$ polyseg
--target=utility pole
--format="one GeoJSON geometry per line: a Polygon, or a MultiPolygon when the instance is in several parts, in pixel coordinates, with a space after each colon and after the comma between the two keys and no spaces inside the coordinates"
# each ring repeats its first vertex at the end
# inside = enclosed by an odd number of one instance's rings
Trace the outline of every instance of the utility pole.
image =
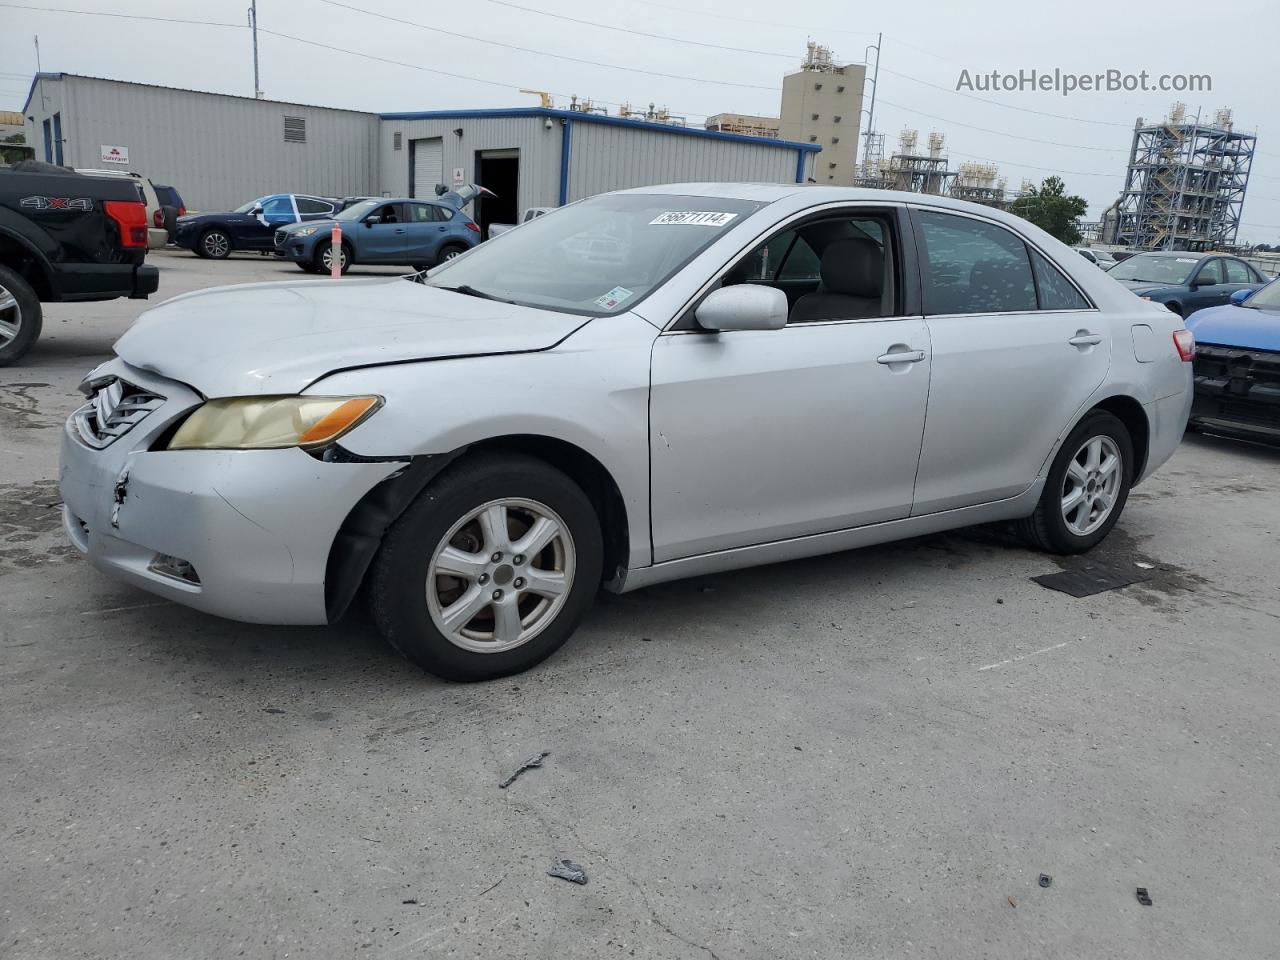
{"type": "Polygon", "coordinates": [[[258,21],[256,8],[258,0],[252,0],[248,12],[249,24],[251,28],[253,52],[254,92],[255,99],[262,99],[263,95],[260,87],[258,49],[258,21]]]}
{"type": "Polygon", "coordinates": [[[876,52],[876,62],[871,83],[872,87],[870,105],[868,113],[867,129],[864,134],[864,163],[866,158],[870,143],[870,139],[874,131],[874,110],[876,94],[878,87],[878,72],[881,55],[882,33],[877,34],[877,43],[873,46],[868,46],[864,52],[864,64],[866,60],[866,53],[873,48],[876,52]]]}

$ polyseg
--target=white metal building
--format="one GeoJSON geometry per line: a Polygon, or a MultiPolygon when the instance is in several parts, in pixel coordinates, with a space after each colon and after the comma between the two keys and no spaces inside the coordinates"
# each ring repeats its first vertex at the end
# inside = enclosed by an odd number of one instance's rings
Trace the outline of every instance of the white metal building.
{"type": "Polygon", "coordinates": [[[433,196],[438,184],[480,183],[498,195],[478,202],[475,216],[480,223],[511,222],[528,206],[554,206],[609,190],[681,181],[803,182],[812,176],[819,144],[789,142],[590,113],[543,108],[524,108],[376,114],[185,90],[60,73],[39,73],[34,79],[23,111],[28,140],[41,160],[82,168],[118,167],[178,188],[190,210],[230,209],[265,193],[293,192],[332,196],[433,196]]]}
{"type": "Polygon", "coordinates": [[[35,76],[24,109],[27,141],[41,160],[79,168],[114,168],[133,171],[178,189],[189,210],[230,209],[256,197],[275,192],[295,192],[329,196],[368,195],[376,191],[378,115],[59,73],[42,73],[35,76]]]}

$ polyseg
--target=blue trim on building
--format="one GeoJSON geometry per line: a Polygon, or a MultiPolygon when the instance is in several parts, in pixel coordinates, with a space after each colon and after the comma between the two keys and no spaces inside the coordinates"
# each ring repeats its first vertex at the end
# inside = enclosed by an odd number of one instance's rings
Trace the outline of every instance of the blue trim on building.
{"type": "Polygon", "coordinates": [[[805,170],[805,151],[799,149],[797,152],[796,183],[803,183],[805,170]]]}
{"type": "Polygon", "coordinates": [[[41,72],[34,75],[25,100],[23,105],[22,112],[24,116],[28,113],[28,108],[35,91],[37,83],[42,79],[47,79],[52,81],[61,80],[64,75],[62,72],[41,72]]]}
{"type": "Polygon", "coordinates": [[[612,125],[682,136],[688,136],[744,143],[756,146],[794,149],[803,152],[819,152],[822,146],[816,144],[808,144],[699,129],[574,111],[533,107],[529,108],[512,108],[392,113],[379,114],[381,120],[413,120],[487,118],[516,118],[520,117],[547,118],[612,125]]]}
{"type": "Polygon", "coordinates": [[[569,178],[573,120],[565,119],[562,123],[562,130],[559,191],[559,205],[563,206],[568,203],[569,187],[569,178]]]}

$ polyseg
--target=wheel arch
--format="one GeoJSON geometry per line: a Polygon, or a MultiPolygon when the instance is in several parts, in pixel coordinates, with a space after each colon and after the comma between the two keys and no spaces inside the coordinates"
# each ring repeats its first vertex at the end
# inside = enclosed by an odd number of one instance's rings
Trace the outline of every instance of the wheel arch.
{"type": "Polygon", "coordinates": [[[0,263],[17,273],[32,286],[41,302],[47,302],[54,299],[51,267],[46,257],[25,239],[6,230],[0,230],[0,263]]]}
{"type": "Polygon", "coordinates": [[[1151,426],[1147,415],[1141,403],[1135,398],[1127,394],[1116,394],[1096,402],[1073,423],[1067,433],[1089,414],[1099,410],[1108,412],[1120,419],[1129,433],[1135,453],[1135,462],[1131,481],[1136,484],[1146,468],[1149,453],[1151,426]]]}
{"type": "MultiPolygon", "coordinates": [[[[432,481],[453,462],[482,453],[515,453],[539,459],[569,476],[589,497],[600,521],[604,547],[603,577],[605,584],[621,581],[628,565],[630,528],[626,506],[616,479],[598,459],[576,444],[554,437],[535,434],[508,434],[475,441],[446,454],[411,457],[404,468],[376,485],[348,512],[331,545],[327,562],[324,589],[327,618],[331,624],[343,615],[365,580],[373,560],[389,528],[432,481]]],[[[337,459],[347,456],[360,459],[344,452],[337,459]]]]}

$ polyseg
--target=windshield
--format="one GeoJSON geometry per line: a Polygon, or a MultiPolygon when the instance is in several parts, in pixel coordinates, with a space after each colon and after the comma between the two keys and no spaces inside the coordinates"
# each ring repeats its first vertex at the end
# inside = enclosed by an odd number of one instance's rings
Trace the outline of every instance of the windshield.
{"type": "Polygon", "coordinates": [[[350,206],[333,216],[333,220],[344,221],[352,221],[359,220],[377,206],[387,201],[378,199],[362,200],[350,206]]]}
{"type": "Polygon", "coordinates": [[[1185,284],[1190,275],[1201,261],[1197,258],[1178,256],[1174,254],[1143,254],[1126,259],[1110,270],[1109,274],[1119,280],[1141,281],[1165,284],[1185,284]]]}
{"type": "Polygon", "coordinates": [[[515,303],[592,316],[620,313],[636,305],[727,230],[764,205],[757,202],[732,199],[652,194],[607,194],[585,200],[537,218],[480,245],[465,255],[429,272],[428,284],[442,288],[459,289],[515,303]]]}
{"type": "Polygon", "coordinates": [[[248,213],[257,207],[261,206],[266,198],[257,198],[259,199],[252,200],[236,208],[233,212],[239,214],[248,213]]]}
{"type": "Polygon", "coordinates": [[[1275,309],[1280,309],[1280,281],[1274,280],[1258,290],[1242,304],[1247,307],[1275,309]]]}

